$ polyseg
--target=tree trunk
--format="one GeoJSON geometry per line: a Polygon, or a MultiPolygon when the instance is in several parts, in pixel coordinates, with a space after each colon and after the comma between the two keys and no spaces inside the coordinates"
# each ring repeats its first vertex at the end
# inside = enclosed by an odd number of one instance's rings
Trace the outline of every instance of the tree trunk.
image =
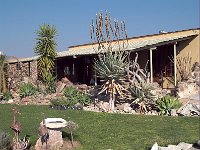
{"type": "Polygon", "coordinates": [[[112,112],[113,112],[114,108],[115,99],[115,95],[112,91],[109,95],[110,99],[109,97],[109,110],[107,111],[112,112]]]}
{"type": "Polygon", "coordinates": [[[6,90],[6,85],[5,74],[3,66],[2,69],[3,67],[2,72],[2,78],[3,90],[2,89],[3,93],[6,93],[7,88],[6,90]]]}
{"type": "Polygon", "coordinates": [[[71,136],[71,141],[72,147],[74,147],[73,142],[73,136],[72,131],[70,132],[71,136]]]}

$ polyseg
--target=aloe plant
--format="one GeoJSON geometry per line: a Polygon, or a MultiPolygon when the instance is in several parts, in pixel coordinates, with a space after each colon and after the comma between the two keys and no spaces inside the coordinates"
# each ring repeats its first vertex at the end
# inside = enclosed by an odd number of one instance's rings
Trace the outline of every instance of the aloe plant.
{"type": "MultiPolygon", "coordinates": [[[[130,90],[131,95],[134,99],[134,101],[133,102],[140,105],[140,109],[143,109],[144,106],[146,110],[147,105],[154,105],[155,103],[156,96],[151,92],[153,88],[151,83],[145,82],[141,82],[139,83],[135,84],[129,87],[129,92],[130,90]]],[[[149,107],[149,109],[153,109],[151,108],[149,107]]]]}
{"type": "Polygon", "coordinates": [[[37,88],[31,83],[23,83],[22,85],[21,83],[19,90],[20,90],[19,93],[20,97],[22,98],[36,94],[37,90],[37,88]]]}
{"type": "Polygon", "coordinates": [[[175,98],[175,97],[167,95],[167,96],[164,97],[160,99],[156,102],[156,106],[163,116],[164,115],[171,115],[171,111],[172,109],[176,109],[180,108],[182,104],[179,102],[180,101],[175,98]]]}

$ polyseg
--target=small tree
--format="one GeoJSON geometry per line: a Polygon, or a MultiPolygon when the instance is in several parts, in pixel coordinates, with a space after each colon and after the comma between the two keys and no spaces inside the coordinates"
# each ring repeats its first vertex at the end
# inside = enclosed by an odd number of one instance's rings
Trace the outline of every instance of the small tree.
{"type": "Polygon", "coordinates": [[[96,19],[94,22],[92,19],[91,29],[90,34],[91,32],[91,40],[92,40],[98,44],[97,53],[98,51],[98,58],[96,61],[95,59],[94,68],[96,70],[97,74],[102,80],[103,84],[102,89],[99,93],[106,92],[109,96],[109,111],[113,111],[114,108],[115,98],[117,94],[122,95],[123,93],[123,79],[124,81],[126,75],[126,71],[125,69],[127,65],[127,53],[124,51],[126,46],[128,42],[127,37],[127,33],[125,23],[124,21],[120,22],[116,19],[115,18],[113,23],[112,21],[109,13],[105,13],[105,18],[101,12],[100,13],[96,15],[96,19]]]}
{"type": "MultiPolygon", "coordinates": [[[[55,66],[54,65],[55,58],[57,54],[56,51],[56,47],[55,36],[57,35],[57,31],[55,27],[53,26],[48,25],[44,24],[45,25],[41,25],[39,29],[36,33],[37,33],[38,38],[36,38],[37,41],[35,49],[35,53],[39,55],[40,55],[38,59],[38,65],[39,75],[41,76],[42,80],[45,84],[46,88],[48,87],[49,83],[50,80],[51,82],[54,77],[53,76],[53,70],[55,66]],[[48,78],[53,77],[50,79],[48,78]]],[[[50,90],[51,92],[55,92],[55,88],[54,90],[50,90]]]]}
{"type": "Polygon", "coordinates": [[[4,92],[4,87],[5,89],[4,85],[5,87],[4,82],[4,77],[5,79],[4,74],[4,67],[5,59],[5,55],[1,53],[0,56],[0,93],[1,93],[3,89],[4,92]],[[3,86],[2,86],[2,85],[3,85],[3,86]]]}
{"type": "Polygon", "coordinates": [[[16,59],[18,64],[20,63],[18,59],[17,58],[13,56],[9,56],[4,54],[1,52],[0,53],[0,94],[1,92],[6,93],[7,89],[6,82],[5,72],[6,72],[5,66],[7,66],[5,64],[9,61],[7,60],[11,58],[12,59],[16,59]]]}
{"type": "Polygon", "coordinates": [[[73,131],[77,129],[78,127],[78,125],[72,121],[68,121],[66,127],[70,132],[71,140],[72,147],[73,145],[74,147],[73,142],[73,131]]]}

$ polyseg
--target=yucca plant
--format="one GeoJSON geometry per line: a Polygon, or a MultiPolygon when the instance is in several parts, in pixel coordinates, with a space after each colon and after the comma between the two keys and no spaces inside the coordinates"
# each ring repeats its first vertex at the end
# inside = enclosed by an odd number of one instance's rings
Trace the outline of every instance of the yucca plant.
{"type": "Polygon", "coordinates": [[[55,75],[54,77],[52,73],[48,72],[45,70],[43,74],[43,80],[45,87],[45,91],[48,93],[55,93],[56,91],[56,79],[55,75]]]}
{"type": "MultiPolygon", "coordinates": [[[[41,25],[39,29],[36,33],[37,33],[38,38],[36,38],[37,41],[35,49],[35,53],[39,55],[38,61],[37,59],[38,65],[39,75],[41,76],[42,80],[46,85],[49,84],[49,80],[48,80],[51,75],[53,75],[54,64],[55,58],[57,54],[56,51],[56,47],[55,36],[57,35],[57,31],[55,27],[46,24],[42,25],[41,25]],[[49,76],[46,75],[48,74],[49,76]]],[[[52,89],[49,90],[52,91],[52,89]]],[[[52,77],[51,79],[53,79],[52,77]]]]}
{"type": "Polygon", "coordinates": [[[162,98],[156,102],[156,106],[163,116],[164,115],[171,115],[171,111],[172,109],[176,109],[180,108],[182,104],[179,102],[180,101],[175,98],[175,97],[167,95],[168,96],[166,96],[162,98]]]}

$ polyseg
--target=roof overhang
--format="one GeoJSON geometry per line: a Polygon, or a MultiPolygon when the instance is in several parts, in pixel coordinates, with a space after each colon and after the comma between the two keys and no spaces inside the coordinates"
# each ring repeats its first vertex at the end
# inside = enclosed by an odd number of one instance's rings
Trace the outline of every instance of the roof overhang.
{"type": "MultiPolygon", "coordinates": [[[[185,40],[190,39],[195,36],[197,36],[197,34],[188,34],[190,35],[185,35],[170,37],[154,39],[147,40],[135,42],[128,42],[127,46],[122,50],[127,51],[137,51],[147,49],[153,47],[155,47],[168,44],[174,43],[185,40]]],[[[86,55],[91,55],[98,54],[98,52],[97,48],[90,46],[92,47],[86,48],[82,48],[74,50],[62,51],[64,52],[59,52],[57,57],[75,56],[86,55]]],[[[118,51],[119,49],[119,45],[117,45],[113,47],[113,51],[118,51]]],[[[103,52],[107,52],[105,51],[100,51],[103,52]]]]}
{"type": "MultiPolygon", "coordinates": [[[[128,44],[125,49],[122,50],[129,51],[138,51],[150,48],[164,45],[169,44],[175,43],[180,41],[184,41],[185,40],[190,39],[198,35],[198,33],[191,33],[193,34],[189,34],[177,36],[168,37],[160,38],[153,38],[148,40],[144,40],[135,42],[128,42],[128,44]]],[[[57,53],[57,57],[56,58],[68,57],[73,56],[78,56],[91,55],[98,54],[97,48],[95,48],[92,46],[91,46],[87,48],[82,48],[74,50],[70,50],[70,49],[66,51],[60,52],[57,53]]],[[[19,61],[23,62],[37,60],[37,58],[40,56],[33,56],[35,57],[23,58],[19,59],[19,61]]],[[[113,47],[113,51],[115,51],[119,50],[118,46],[114,46],[116,47],[113,47]]],[[[14,60],[9,60],[8,64],[9,63],[14,63],[18,61],[14,60]]]]}

